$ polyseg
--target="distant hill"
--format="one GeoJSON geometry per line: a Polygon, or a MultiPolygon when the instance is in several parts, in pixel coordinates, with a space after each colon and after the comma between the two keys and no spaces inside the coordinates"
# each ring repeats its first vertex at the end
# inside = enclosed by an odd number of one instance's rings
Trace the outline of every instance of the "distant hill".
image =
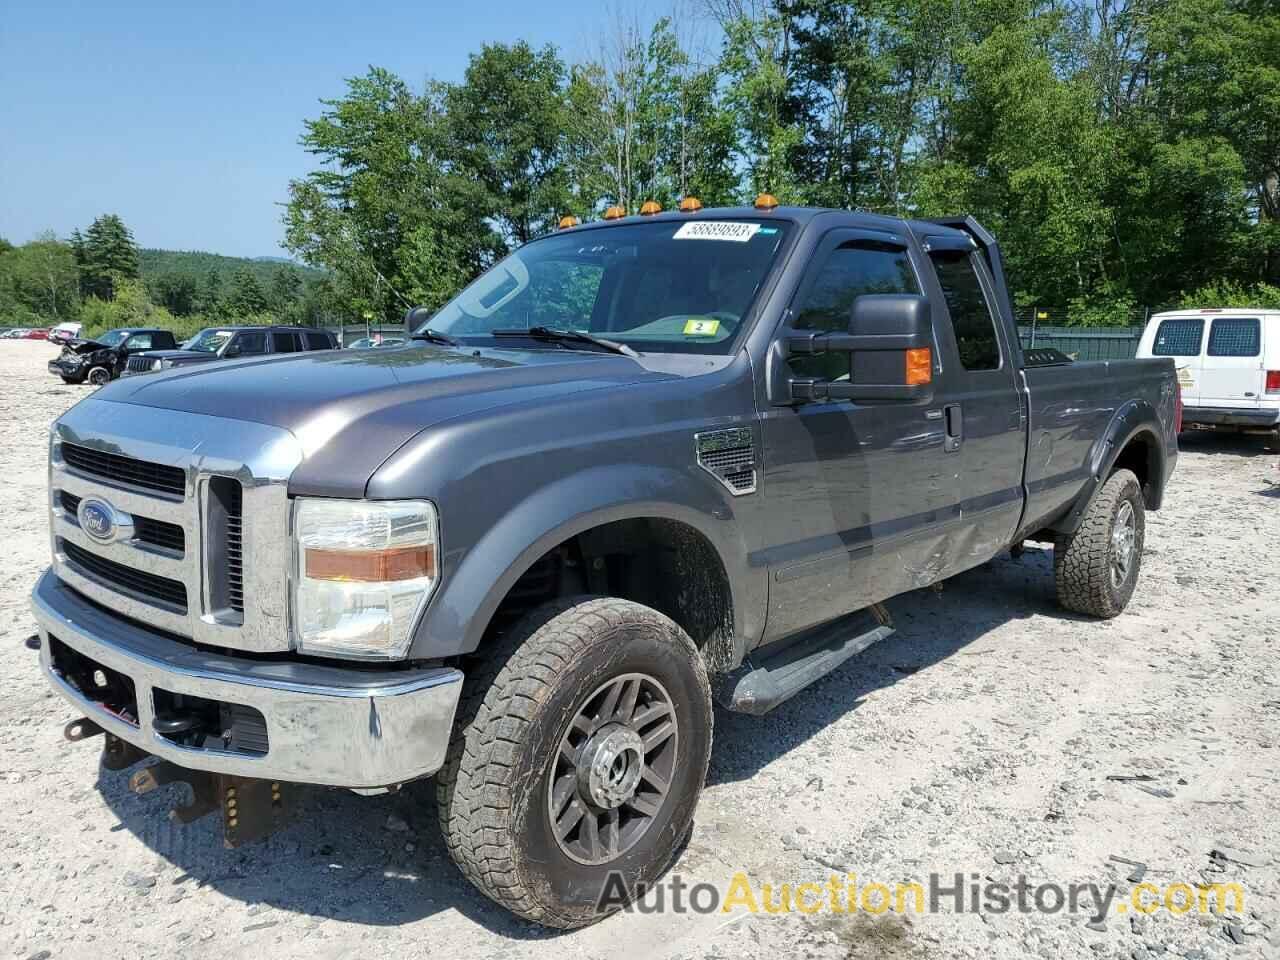
{"type": "Polygon", "coordinates": [[[313,280],[323,277],[324,272],[295,262],[283,257],[268,256],[251,258],[234,257],[199,251],[179,251],[143,248],[139,258],[141,275],[144,280],[151,280],[169,274],[185,274],[203,278],[213,269],[217,270],[223,283],[228,283],[236,271],[246,267],[253,272],[261,285],[267,285],[274,274],[283,265],[293,266],[304,279],[313,280]]]}

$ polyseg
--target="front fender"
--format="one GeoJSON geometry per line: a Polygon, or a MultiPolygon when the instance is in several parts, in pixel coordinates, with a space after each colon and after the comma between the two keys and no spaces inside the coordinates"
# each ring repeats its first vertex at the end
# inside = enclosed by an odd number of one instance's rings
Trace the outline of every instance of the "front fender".
{"type": "MultiPolygon", "coordinates": [[[[499,520],[455,563],[456,569],[444,571],[441,585],[416,628],[410,656],[419,659],[446,657],[472,652],[479,646],[490,620],[508,591],[528,568],[551,549],[579,533],[621,519],[658,518],[682,522],[700,532],[717,551],[731,587],[736,643],[761,631],[766,603],[767,580],[762,572],[752,572],[731,504],[718,494],[711,483],[691,483],[687,471],[628,463],[581,470],[543,487],[502,513],[499,520]]],[[[448,516],[442,517],[442,537],[448,542],[448,516]]]]}
{"type": "Polygon", "coordinates": [[[1090,455],[1090,476],[1077,495],[1069,512],[1053,529],[1061,533],[1072,534],[1078,528],[1102,485],[1112,471],[1118,458],[1132,440],[1145,433],[1152,437],[1148,447],[1148,466],[1153,500],[1152,509],[1158,508],[1163,491],[1167,456],[1162,438],[1162,426],[1155,407],[1145,399],[1130,399],[1118,409],[1103,433],[1095,443],[1090,455]]]}

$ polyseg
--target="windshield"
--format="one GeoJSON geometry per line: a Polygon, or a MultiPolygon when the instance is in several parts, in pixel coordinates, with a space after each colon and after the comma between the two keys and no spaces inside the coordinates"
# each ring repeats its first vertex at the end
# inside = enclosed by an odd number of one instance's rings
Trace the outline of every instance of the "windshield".
{"type": "Polygon", "coordinates": [[[232,330],[210,328],[201,331],[186,345],[185,349],[203,352],[215,353],[234,335],[232,330]]]}
{"type": "Polygon", "coordinates": [[[456,337],[487,336],[495,331],[524,330],[534,327],[584,331],[629,345],[641,351],[726,354],[790,227],[783,221],[720,221],[692,220],[632,224],[554,236],[526,245],[481,276],[421,327],[456,337]]]}
{"type": "Polygon", "coordinates": [[[94,338],[96,342],[108,347],[113,347],[120,344],[129,334],[129,330],[111,330],[98,337],[94,338]]]}

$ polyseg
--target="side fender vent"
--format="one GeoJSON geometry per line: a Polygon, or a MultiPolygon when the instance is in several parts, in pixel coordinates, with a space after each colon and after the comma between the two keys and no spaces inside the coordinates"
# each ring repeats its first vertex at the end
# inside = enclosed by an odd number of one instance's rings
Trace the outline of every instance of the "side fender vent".
{"type": "Polygon", "coordinates": [[[694,435],[697,464],[716,478],[736,496],[754,493],[757,487],[757,475],[756,458],[751,430],[747,428],[731,428],[694,435]]]}

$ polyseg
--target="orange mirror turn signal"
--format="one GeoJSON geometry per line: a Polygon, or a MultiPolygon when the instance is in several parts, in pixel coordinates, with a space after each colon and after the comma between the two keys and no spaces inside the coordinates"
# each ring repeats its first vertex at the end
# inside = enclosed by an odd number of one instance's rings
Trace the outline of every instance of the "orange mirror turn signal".
{"type": "Polygon", "coordinates": [[[905,382],[907,386],[926,385],[932,382],[932,363],[931,348],[927,347],[913,348],[905,350],[905,382]]]}

